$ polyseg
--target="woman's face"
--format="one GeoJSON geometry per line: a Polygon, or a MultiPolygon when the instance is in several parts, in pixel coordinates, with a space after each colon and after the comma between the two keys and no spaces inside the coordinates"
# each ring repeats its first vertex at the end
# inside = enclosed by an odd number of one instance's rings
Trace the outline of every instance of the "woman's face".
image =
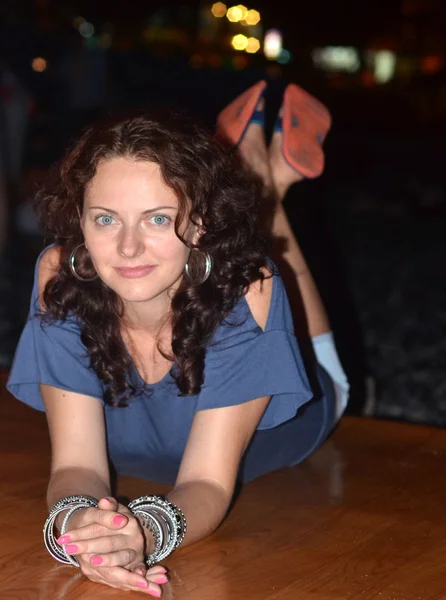
{"type": "MultiPolygon", "coordinates": [[[[82,227],[87,248],[99,277],[126,302],[146,302],[164,296],[180,279],[190,251],[176,235],[174,225],[178,209],[178,200],[173,190],[163,181],[159,165],[151,162],[139,162],[123,157],[100,161],[95,175],[88,187],[85,195],[82,219],[82,227]]],[[[190,226],[185,238],[192,240],[195,229],[190,226]]]]}

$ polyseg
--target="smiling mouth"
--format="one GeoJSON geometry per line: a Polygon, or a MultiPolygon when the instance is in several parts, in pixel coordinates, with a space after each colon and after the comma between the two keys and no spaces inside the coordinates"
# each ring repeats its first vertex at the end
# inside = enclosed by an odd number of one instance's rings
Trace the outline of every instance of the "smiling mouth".
{"type": "Polygon", "coordinates": [[[115,267],[116,272],[123,277],[128,278],[136,278],[143,277],[147,275],[153,271],[157,267],[154,265],[141,265],[134,267],[115,267]]]}

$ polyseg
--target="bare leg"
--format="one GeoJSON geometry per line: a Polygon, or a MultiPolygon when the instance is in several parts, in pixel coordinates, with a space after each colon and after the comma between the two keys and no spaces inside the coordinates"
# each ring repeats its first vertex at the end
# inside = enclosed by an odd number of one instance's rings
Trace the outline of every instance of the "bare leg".
{"type": "Polygon", "coordinates": [[[296,321],[296,333],[300,336],[308,336],[313,337],[330,331],[330,326],[326,312],[314,281],[291,227],[282,204],[282,200],[291,184],[302,179],[284,160],[282,152],[282,133],[275,131],[269,150],[267,150],[262,127],[257,124],[250,124],[240,145],[240,152],[244,161],[263,181],[266,195],[273,196],[275,201],[274,215],[271,221],[271,233],[277,241],[275,245],[276,251],[274,258],[277,262],[282,263],[285,268],[281,269],[296,321]]]}
{"type": "Polygon", "coordinates": [[[266,196],[270,196],[274,201],[272,219],[269,219],[270,232],[275,243],[274,259],[280,268],[293,312],[296,336],[306,343],[311,341],[312,355],[331,377],[335,387],[336,403],[336,419],[340,418],[347,404],[349,385],[336,351],[328,318],[318,290],[286,215],[282,202],[289,187],[293,183],[303,178],[284,161],[282,150],[282,133],[275,132],[269,149],[267,151],[262,126],[251,124],[240,146],[240,151],[245,163],[262,179],[266,196]]]}

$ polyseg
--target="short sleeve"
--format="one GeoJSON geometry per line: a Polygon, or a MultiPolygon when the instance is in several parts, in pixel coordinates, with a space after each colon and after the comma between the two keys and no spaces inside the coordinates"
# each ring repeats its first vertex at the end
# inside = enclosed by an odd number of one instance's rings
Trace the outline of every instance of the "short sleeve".
{"type": "Polygon", "coordinates": [[[37,278],[35,278],[32,296],[30,313],[18,344],[7,384],[7,388],[15,397],[34,408],[43,411],[45,407],[40,393],[39,384],[47,384],[61,389],[95,397],[102,400],[103,396],[102,384],[96,374],[90,367],[90,361],[87,350],[81,340],[80,335],[80,328],[75,318],[69,317],[63,321],[43,322],[39,314],[37,295],[37,278]]]}
{"type": "Polygon", "coordinates": [[[205,381],[197,400],[196,410],[200,410],[237,405],[260,397],[271,396],[271,399],[257,429],[270,429],[294,417],[299,407],[311,399],[313,395],[307,379],[297,341],[293,334],[285,330],[271,330],[263,332],[258,328],[231,337],[233,343],[219,348],[217,346],[208,350],[205,369],[205,381]]]}

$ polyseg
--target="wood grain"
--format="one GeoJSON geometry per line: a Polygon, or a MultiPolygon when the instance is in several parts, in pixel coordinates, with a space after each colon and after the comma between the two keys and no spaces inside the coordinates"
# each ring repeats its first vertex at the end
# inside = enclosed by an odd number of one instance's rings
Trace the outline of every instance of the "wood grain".
{"type": "MultiPolygon", "coordinates": [[[[418,426],[351,418],[346,418],[325,446],[300,466],[276,472],[245,486],[227,519],[213,536],[190,547],[179,550],[166,561],[171,580],[164,588],[163,598],[181,600],[229,600],[237,597],[246,600],[446,600],[446,544],[445,503],[446,431],[418,426]]],[[[45,494],[49,469],[49,444],[45,416],[12,399],[3,388],[7,377],[4,372],[0,377],[0,516],[0,600],[93,600],[121,598],[124,592],[89,582],[78,570],[58,564],[47,554],[42,542],[42,527],[46,517],[45,494]]],[[[167,491],[168,487],[124,477],[119,480],[118,492],[129,497],[167,491]]],[[[126,597],[138,597],[132,591],[126,597]]]]}

